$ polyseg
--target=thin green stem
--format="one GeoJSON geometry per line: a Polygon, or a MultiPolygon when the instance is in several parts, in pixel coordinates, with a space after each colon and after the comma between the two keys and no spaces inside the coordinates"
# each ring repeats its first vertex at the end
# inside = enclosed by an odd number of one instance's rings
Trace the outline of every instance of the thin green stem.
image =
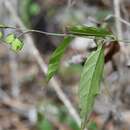
{"type": "MultiPolygon", "coordinates": [[[[69,33],[71,34],[65,33],[52,33],[38,30],[32,30],[34,29],[30,30],[32,29],[27,30],[23,29],[10,26],[0,26],[0,28],[9,29],[13,29],[17,31],[21,31],[22,33],[17,37],[20,38],[24,35],[30,33],[39,33],[50,36],[54,36],[63,37],[67,36],[76,37],[81,37],[77,35],[79,34],[73,34],[69,33]]],[[[90,39],[94,39],[94,37],[92,36],[86,36],[90,39]]],[[[84,37],[86,37],[85,35],[84,37]]]]}
{"type": "MultiPolygon", "coordinates": [[[[13,29],[17,31],[21,31],[22,33],[16,38],[20,38],[24,35],[30,33],[39,33],[44,35],[53,36],[63,37],[68,36],[74,37],[78,36],[79,37],[77,33],[77,35],[64,33],[52,33],[38,30],[29,30],[31,29],[27,30],[15,27],[9,26],[0,26],[0,28],[7,29],[13,29]]],[[[115,39],[119,42],[130,43],[130,41],[128,41],[120,39],[115,39]]],[[[87,38],[94,39],[94,38],[90,36],[86,36],[89,37],[87,38]]],[[[110,40],[110,42],[114,41],[116,40],[110,40]]]]}
{"type": "Polygon", "coordinates": [[[28,30],[26,31],[25,31],[18,36],[19,38],[26,34],[31,33],[38,33],[46,35],[50,36],[48,35],[53,36],[63,37],[68,36],[75,36],[73,35],[62,33],[54,33],[46,32],[38,30],[28,30]]]}
{"type": "Polygon", "coordinates": [[[52,33],[38,30],[30,30],[32,29],[27,30],[23,29],[10,26],[2,26],[4,27],[0,27],[0,28],[9,29],[13,29],[18,31],[22,31],[22,33],[17,37],[21,37],[26,34],[31,33],[40,33],[45,35],[56,36],[62,37],[69,36],[74,36],[74,35],[62,33],[52,33]]]}

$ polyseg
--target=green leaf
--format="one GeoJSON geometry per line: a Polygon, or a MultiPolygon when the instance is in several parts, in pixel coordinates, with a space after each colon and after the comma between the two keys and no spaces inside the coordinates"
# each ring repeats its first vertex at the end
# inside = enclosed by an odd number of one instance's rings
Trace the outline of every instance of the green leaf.
{"type": "Polygon", "coordinates": [[[47,81],[49,81],[57,71],[59,68],[60,61],[66,49],[69,45],[70,42],[72,41],[73,37],[65,37],[63,41],[54,52],[51,57],[49,63],[49,65],[47,75],[47,81]]]}
{"type": "Polygon", "coordinates": [[[112,37],[113,36],[111,32],[108,31],[104,28],[89,27],[88,27],[84,25],[77,25],[79,26],[69,27],[68,29],[68,33],[71,34],[78,36],[87,36],[102,37],[106,37],[107,36],[112,37]]]}
{"type": "Polygon", "coordinates": [[[12,46],[11,47],[12,51],[17,52],[18,52],[22,49],[24,44],[23,43],[20,39],[16,38],[12,41],[12,46]]]}
{"type": "Polygon", "coordinates": [[[13,33],[9,34],[5,39],[5,42],[8,44],[12,44],[12,43],[15,39],[15,35],[13,33]]]}
{"type": "Polygon", "coordinates": [[[99,92],[100,87],[100,79],[101,81],[104,65],[104,51],[102,43],[101,45],[100,43],[96,51],[92,52],[86,61],[86,62],[83,69],[81,76],[80,83],[79,92],[80,100],[81,116],[83,120],[82,123],[82,129],[84,129],[88,120],[90,113],[91,113],[94,102],[95,99],[99,92]]]}
{"type": "Polygon", "coordinates": [[[23,47],[24,43],[12,33],[10,34],[4,39],[5,43],[12,45],[11,46],[11,50],[15,52],[19,52],[23,47]]]}

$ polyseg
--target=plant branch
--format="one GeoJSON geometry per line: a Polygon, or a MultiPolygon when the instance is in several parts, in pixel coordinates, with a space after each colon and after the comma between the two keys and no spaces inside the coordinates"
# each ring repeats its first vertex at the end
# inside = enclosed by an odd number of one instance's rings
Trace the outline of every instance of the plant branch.
{"type": "Polygon", "coordinates": [[[117,18],[120,18],[121,14],[120,13],[120,0],[114,0],[114,10],[116,18],[115,17],[115,24],[117,32],[117,34],[118,38],[123,39],[122,31],[122,27],[121,23],[117,18]]]}
{"type": "MultiPolygon", "coordinates": [[[[66,107],[70,114],[79,126],[80,126],[81,122],[80,118],[77,112],[70,101],[69,100],[68,98],[60,87],[60,86],[57,80],[55,79],[57,78],[52,78],[52,80],[50,82],[50,86],[52,86],[59,98],[63,103],[66,107]]],[[[44,74],[48,73],[47,72],[47,66],[43,60],[43,59],[40,54],[38,50],[36,48],[33,41],[32,37],[28,35],[26,38],[27,38],[29,42],[27,42],[30,48],[31,55],[33,54],[43,73],[44,74]]],[[[18,16],[14,10],[12,5],[10,1],[8,0],[3,0],[4,3],[6,8],[10,13],[15,21],[20,27],[25,29],[26,31],[26,27],[23,24],[21,20],[18,16]]]]}

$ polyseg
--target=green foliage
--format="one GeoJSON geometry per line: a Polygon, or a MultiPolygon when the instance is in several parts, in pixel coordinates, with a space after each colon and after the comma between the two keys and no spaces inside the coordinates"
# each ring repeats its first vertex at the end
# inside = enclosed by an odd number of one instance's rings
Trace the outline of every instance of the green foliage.
{"type": "MultiPolygon", "coordinates": [[[[95,39],[99,41],[99,43],[97,43],[97,50],[91,53],[89,57],[87,59],[83,68],[83,70],[81,74],[80,85],[79,90],[80,102],[81,114],[82,120],[82,124],[81,129],[83,130],[86,126],[87,122],[92,110],[96,96],[98,95],[100,88],[100,79],[101,81],[104,65],[104,54],[103,41],[107,38],[114,40],[115,39],[112,33],[108,31],[104,28],[89,27],[80,25],[81,26],[77,26],[69,27],[67,31],[68,31],[66,35],[68,34],[69,36],[65,37],[64,39],[57,48],[52,55],[50,59],[49,64],[47,75],[47,81],[49,81],[52,77],[58,70],[60,65],[60,61],[67,48],[73,39],[73,37],[71,36],[69,35],[79,36],[83,37],[87,37],[91,36],[95,39]]],[[[18,52],[22,49],[24,44],[23,43],[20,39],[20,35],[19,37],[15,36],[16,35],[12,33],[7,36],[8,37],[3,38],[3,35],[1,31],[0,36],[0,38],[4,41],[11,46],[11,48],[14,52],[18,52]]],[[[52,130],[52,127],[48,120],[44,119],[41,115],[41,113],[38,113],[38,126],[39,130],[52,130]]],[[[13,28],[4,25],[0,25],[0,28],[13,28]]],[[[73,126],[75,126],[73,122],[69,119],[70,124],[73,126]]],[[[51,33],[52,36],[56,35],[55,33],[51,33]]],[[[34,4],[34,12],[36,8],[37,8],[34,4]]],[[[77,127],[73,127],[71,128],[78,129],[78,127],[77,127]]],[[[20,34],[24,34],[22,35],[26,34],[24,32],[20,34]]],[[[32,0],[28,0],[30,1],[32,0]]]]}
{"type": "Polygon", "coordinates": [[[11,50],[15,52],[19,52],[23,47],[24,43],[23,45],[23,42],[12,33],[10,34],[6,37],[5,37],[4,41],[6,41],[4,42],[11,45],[11,50]]]}
{"type": "Polygon", "coordinates": [[[77,26],[69,27],[67,30],[69,34],[72,34],[78,36],[86,36],[84,37],[88,36],[101,37],[101,38],[104,37],[112,37],[112,33],[108,31],[104,28],[89,27],[88,27],[84,25],[79,25],[77,26]]]}
{"type": "Polygon", "coordinates": [[[46,119],[44,118],[42,113],[40,112],[38,112],[37,115],[38,119],[37,122],[37,126],[38,130],[52,130],[52,126],[50,122],[46,119]]]}
{"type": "Polygon", "coordinates": [[[22,49],[24,44],[23,43],[19,38],[15,38],[12,42],[12,46],[11,47],[12,51],[17,52],[18,52],[22,49]]]}
{"type": "Polygon", "coordinates": [[[47,80],[48,82],[57,71],[59,69],[60,61],[66,49],[69,45],[73,38],[74,37],[65,37],[63,41],[62,40],[62,44],[61,42],[60,44],[56,50],[55,50],[50,59],[48,70],[47,75],[47,80]]]}
{"type": "Polygon", "coordinates": [[[83,120],[82,125],[82,129],[84,128],[86,124],[94,103],[95,97],[98,95],[99,91],[100,87],[99,89],[100,81],[102,76],[104,64],[104,52],[103,45],[101,44],[99,44],[98,49],[94,52],[92,52],[86,61],[81,75],[80,84],[79,90],[80,100],[81,116],[83,120]]]}
{"type": "Polygon", "coordinates": [[[5,42],[8,44],[12,44],[12,43],[15,39],[15,35],[13,33],[9,34],[5,39],[5,42]]]}
{"type": "MultiPolygon", "coordinates": [[[[96,51],[92,52],[86,61],[81,75],[79,91],[80,101],[81,114],[82,120],[82,124],[81,128],[84,129],[86,126],[87,122],[92,110],[96,96],[98,95],[100,88],[100,81],[102,77],[103,70],[104,64],[104,50],[102,41],[106,39],[104,38],[110,37],[108,38],[114,39],[114,37],[112,33],[108,31],[104,28],[100,28],[90,27],[80,25],[80,26],[69,27],[67,31],[69,31],[66,33],[71,34],[77,36],[82,36],[86,37],[91,36],[95,38],[95,39],[99,39],[100,37],[100,43],[98,43],[98,47],[96,51]]],[[[72,38],[70,37],[66,37],[63,42],[55,51],[52,55],[51,59],[50,60],[48,70],[47,79],[50,80],[55,73],[56,73],[59,68],[60,59],[64,53],[65,50],[68,46],[72,38]]]]}

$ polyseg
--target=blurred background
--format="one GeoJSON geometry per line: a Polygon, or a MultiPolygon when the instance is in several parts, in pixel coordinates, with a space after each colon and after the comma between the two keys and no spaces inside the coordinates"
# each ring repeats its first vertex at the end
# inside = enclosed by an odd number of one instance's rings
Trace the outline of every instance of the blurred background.
{"type": "MultiPolygon", "coordinates": [[[[47,85],[45,79],[48,61],[52,53],[63,38],[61,37],[49,36],[37,33],[33,33],[22,38],[24,42],[24,49],[18,54],[13,53],[8,46],[2,43],[0,45],[0,130],[79,130],[81,120],[79,115],[80,111],[78,104],[79,104],[78,90],[80,75],[82,70],[82,66],[86,57],[95,47],[95,42],[91,39],[78,37],[73,40],[70,46],[66,51],[63,58],[58,72],[55,78],[51,80],[47,85]]],[[[111,44],[106,47],[105,52],[107,60],[105,65],[103,79],[101,85],[101,90],[100,94],[97,98],[88,126],[88,130],[130,130],[130,54],[130,47],[129,43],[130,39],[129,35],[130,31],[130,0],[0,0],[0,24],[8,25],[24,29],[34,29],[46,32],[64,33],[67,26],[82,24],[89,26],[105,26],[117,36],[121,41],[115,46],[111,45],[111,44]]],[[[1,30],[5,36],[14,31],[16,35],[20,33],[11,29],[1,30]]]]}

